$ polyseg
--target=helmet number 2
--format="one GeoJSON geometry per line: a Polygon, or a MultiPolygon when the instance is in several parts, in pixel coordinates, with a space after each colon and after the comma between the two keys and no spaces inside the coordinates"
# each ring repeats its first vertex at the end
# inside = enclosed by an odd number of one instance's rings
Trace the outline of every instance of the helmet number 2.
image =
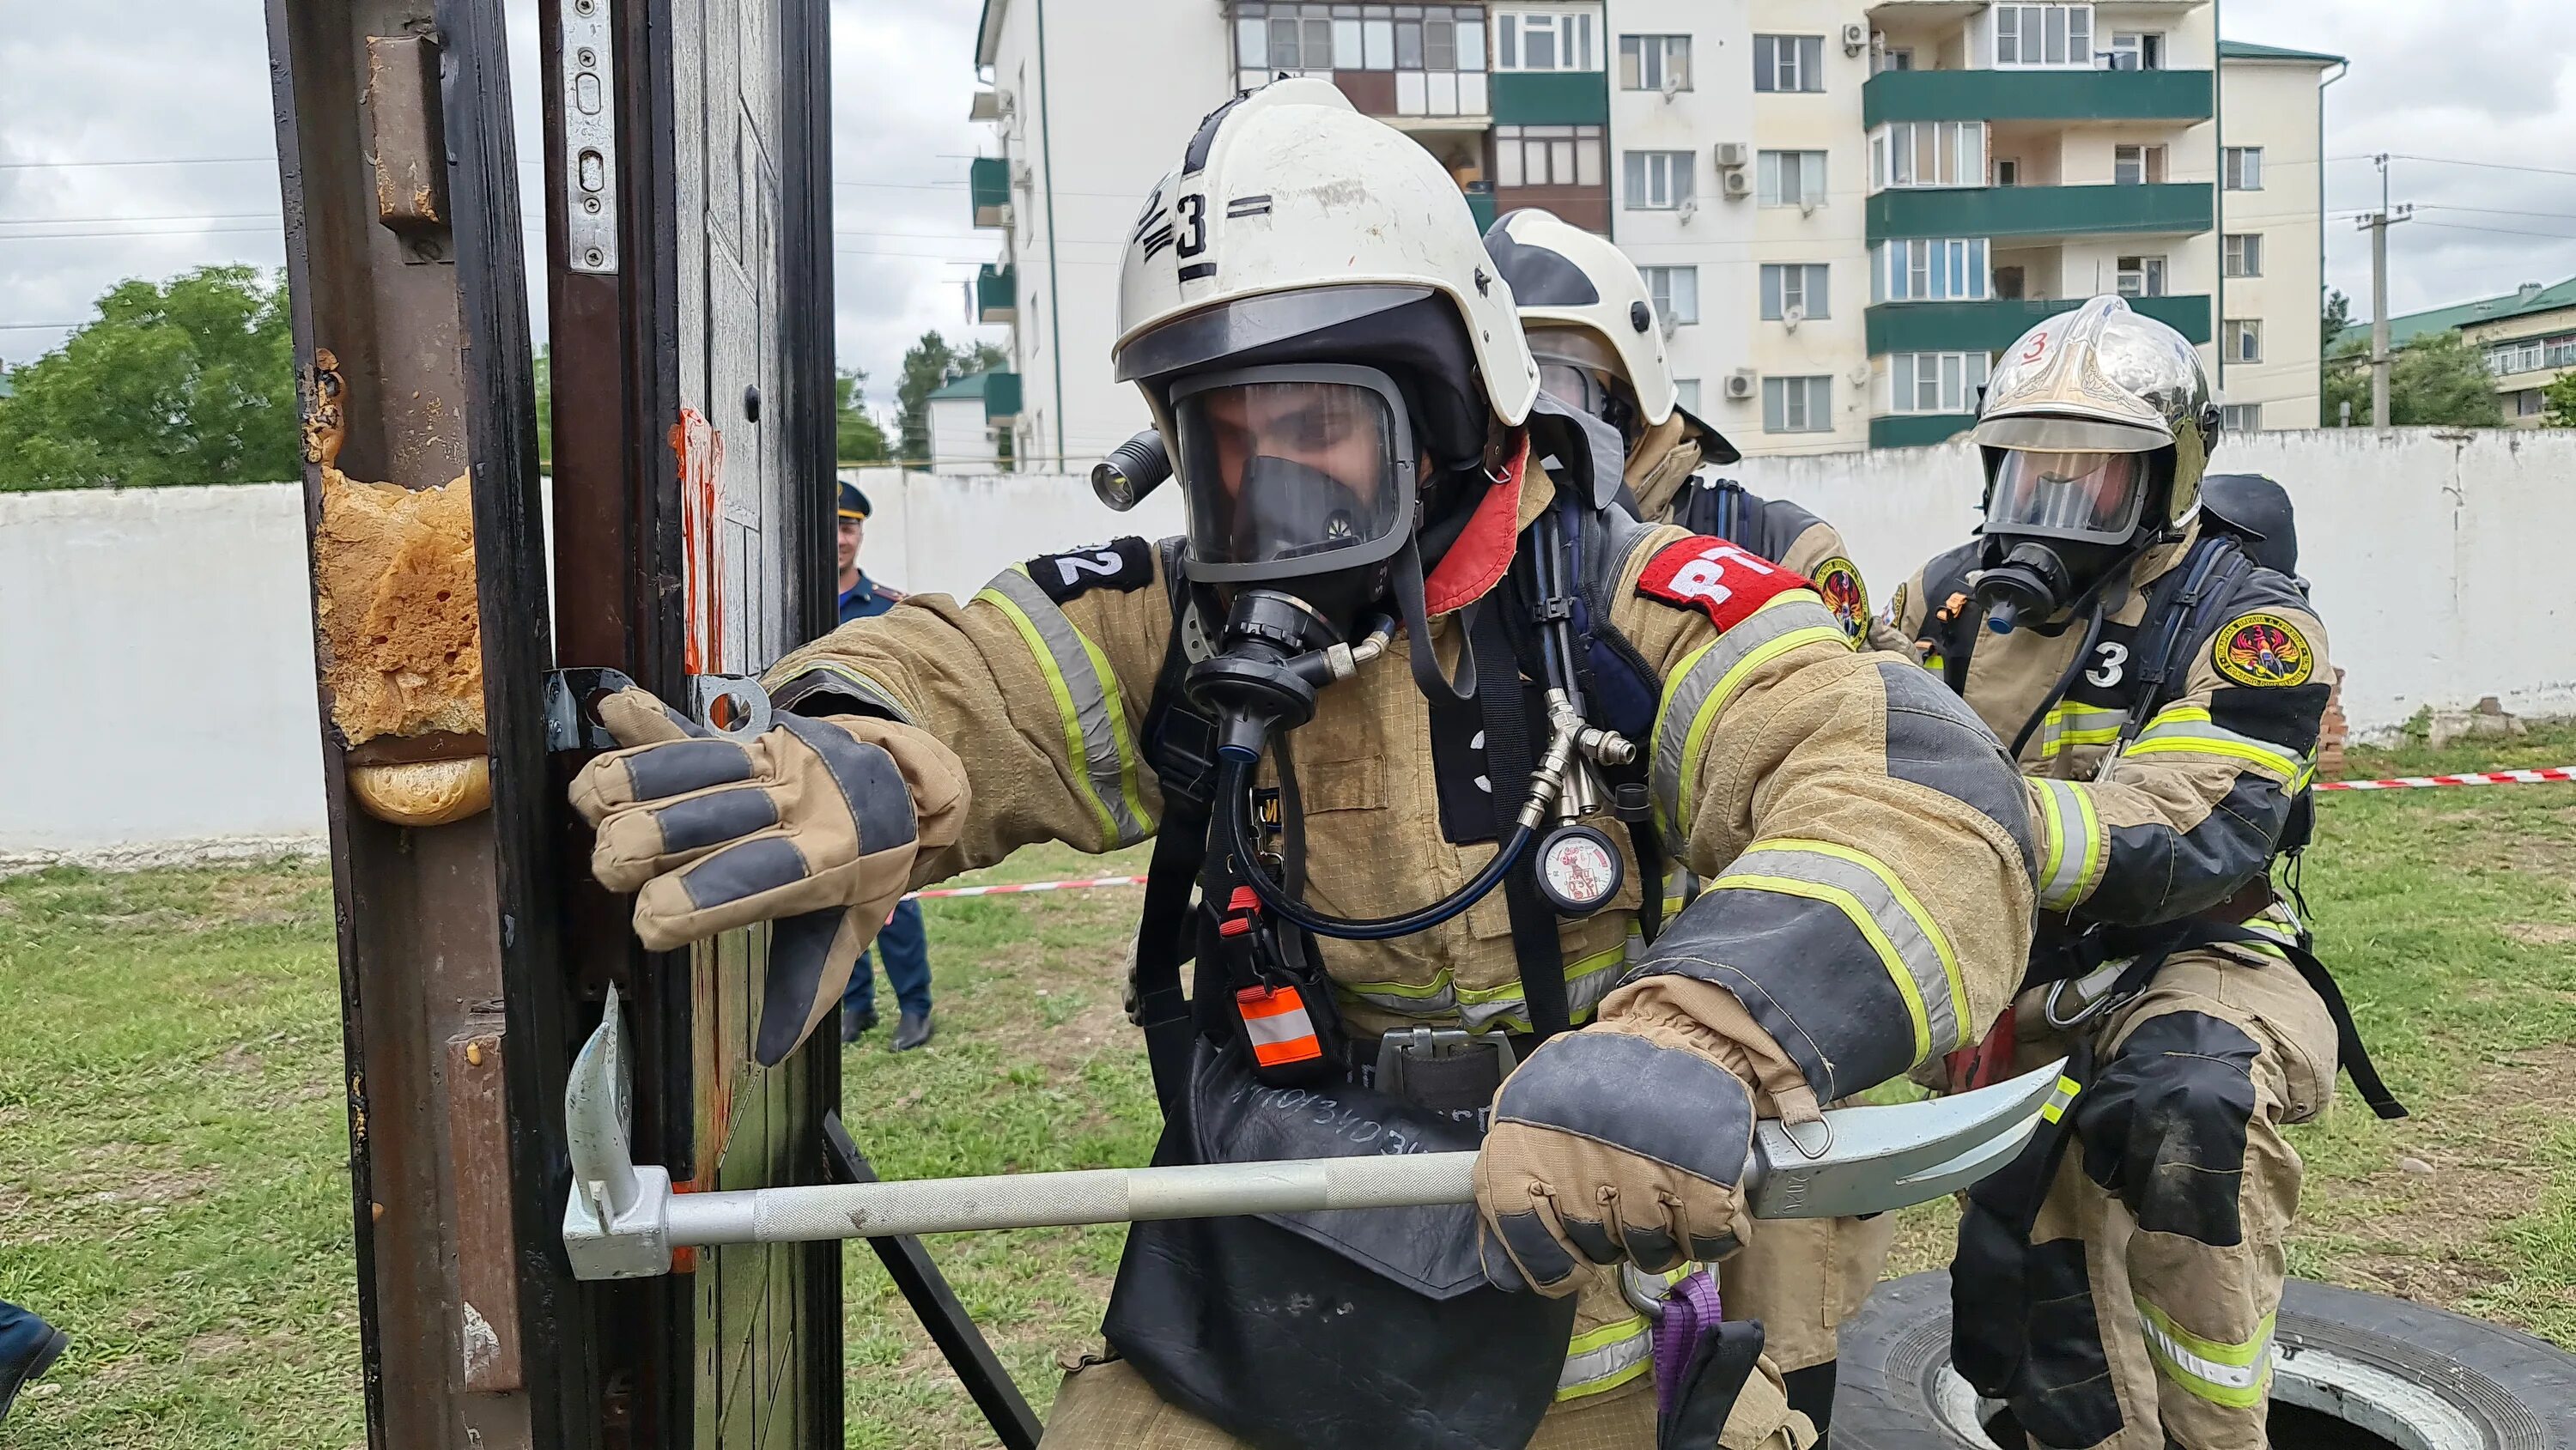
{"type": "Polygon", "coordinates": [[[2099,661],[2096,667],[2085,672],[2085,679],[2097,687],[2108,688],[2118,685],[2124,677],[2125,667],[2130,651],[2125,643],[2105,641],[2098,644],[2099,661]]]}
{"type": "Polygon", "coordinates": [[[1204,218],[1206,197],[1200,193],[1185,193],[1177,198],[1175,204],[1185,228],[1178,237],[1175,256],[1180,259],[1199,257],[1206,249],[1206,233],[1204,218]]]}

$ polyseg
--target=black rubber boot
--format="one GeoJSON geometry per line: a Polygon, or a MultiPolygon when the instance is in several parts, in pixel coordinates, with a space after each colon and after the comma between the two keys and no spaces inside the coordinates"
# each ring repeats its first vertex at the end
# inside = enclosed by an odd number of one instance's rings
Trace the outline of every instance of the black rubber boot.
{"type": "Polygon", "coordinates": [[[1830,1360],[1783,1374],[1787,1401],[1791,1408],[1807,1415],[1819,1435],[1813,1450],[1825,1450],[1836,1387],[1837,1361],[1830,1360]]]}
{"type": "Polygon", "coordinates": [[[931,1015],[927,1011],[917,1014],[907,1012],[901,1014],[892,1046],[895,1051],[908,1051],[927,1045],[933,1034],[931,1015]]]}

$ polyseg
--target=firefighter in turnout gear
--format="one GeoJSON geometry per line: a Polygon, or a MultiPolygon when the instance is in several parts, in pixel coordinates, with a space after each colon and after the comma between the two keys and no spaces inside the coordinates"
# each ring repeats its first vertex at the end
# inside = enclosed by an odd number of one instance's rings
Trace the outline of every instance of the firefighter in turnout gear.
{"type": "MultiPolygon", "coordinates": [[[[1740,460],[1739,452],[1715,429],[1680,406],[1657,310],[1641,272],[1616,245],[1542,210],[1522,209],[1503,216],[1486,234],[1486,248],[1511,288],[1546,390],[1618,428],[1627,452],[1624,480],[1642,517],[1731,542],[1809,579],[1857,647],[1873,622],[1860,576],[1835,528],[1790,501],[1765,501],[1712,471],[1740,460]]],[[[1879,1277],[1895,1229],[1892,1215],[1865,1218],[1783,1220],[1770,1224],[1719,1272],[1726,1316],[1763,1324],[1768,1355],[1785,1376],[1790,1403],[1826,1431],[1836,1385],[1837,1326],[1858,1310],[1879,1277]]],[[[1667,877],[1664,911],[1677,914],[1706,884],[1677,865],[1667,877]]]]}
{"type": "Polygon", "coordinates": [[[2036,1446],[2258,1450],[2265,1445],[2271,1339],[2302,1163],[2280,1130],[2321,1112],[2341,1062],[2377,1108],[2388,1104],[2270,863],[2304,844],[2308,787],[2330,683],[2326,631],[2247,510],[2203,506],[2202,476],[2220,417],[2190,343],[2108,296],[2040,323],[2002,356],[1975,433],[1988,478],[1982,537],[1933,560],[1893,596],[1890,623],[2012,748],[2028,783],[2040,862],[2042,920],[2025,988],[1979,1049],[1950,1060],[1949,1084],[1969,1087],[2010,1063],[2070,1058],[2052,1119],[2015,1164],[1972,1189],[1953,1270],[1955,1364],[1981,1394],[2003,1401],[2036,1446]]]}
{"type": "Polygon", "coordinates": [[[1480,1147],[1475,1206],[1136,1223],[1103,1326],[1107,1347],[1068,1374],[1045,1433],[1050,1450],[1102,1447],[1796,1447],[1812,1440],[1747,1325],[1724,1325],[1658,1368],[1646,1309],[1687,1271],[1771,1230],[1747,1217],[1738,1181],[1756,1118],[1792,1119],[1959,1048],[2003,1006],[2027,953],[2035,852],[2021,787],[1992,732],[1907,660],[1857,655],[1807,581],[1737,548],[1636,520],[1617,505],[1619,446],[1595,421],[1539,393],[1537,368],[1460,191],[1431,155],[1315,79],[1287,79],[1233,100],[1205,119],[1134,225],[1121,279],[1117,372],[1143,390],[1184,491],[1185,536],[1156,545],[1134,537],[1029,559],[963,602],[925,593],[795,651],[768,674],[780,724],[752,744],[687,738],[647,696],[601,709],[635,745],[584,767],[574,798],[599,829],[594,872],[637,896],[636,925],[649,944],[775,919],[758,1049],[774,1063],[822,1016],[893,895],[1050,839],[1096,853],[1154,840],[1134,982],[1172,1164],[1480,1147]],[[1667,925],[1640,889],[1668,847],[1712,887],[1667,925]]]}

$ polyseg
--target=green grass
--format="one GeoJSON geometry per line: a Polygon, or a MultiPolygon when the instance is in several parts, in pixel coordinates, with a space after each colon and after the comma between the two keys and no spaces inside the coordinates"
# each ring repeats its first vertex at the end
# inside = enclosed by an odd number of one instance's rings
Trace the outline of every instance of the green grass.
{"type": "MultiPolygon", "coordinates": [[[[342,1450],[363,1442],[346,1218],[345,1130],[327,873],[287,864],[115,875],[62,870],[0,882],[0,985],[15,1033],[0,1076],[0,1295],[43,1311],[75,1335],[75,1349],[9,1421],[8,1446],[342,1450]]],[[[2327,796],[2306,887],[2326,955],[2352,998],[2384,1070],[2416,1116],[2381,1125],[2345,1089],[2325,1120],[2296,1131],[2310,1179],[2294,1262],[2299,1272],[2487,1315],[2576,1347],[2576,1118],[2560,1105],[2576,1094],[2576,784],[2327,796]]],[[[886,1177],[1134,1164],[1145,1160],[1157,1125],[1139,1045],[1118,1007],[1134,891],[1128,889],[930,902],[940,1037],[926,1052],[892,1055],[883,1029],[845,1054],[844,1118],[886,1177]]],[[[1120,1236],[1104,1228],[939,1240],[933,1250],[1035,1404],[1052,1398],[1056,1355],[1092,1347],[1120,1236]]],[[[850,1445],[979,1447],[990,1438],[871,1254],[847,1254],[850,1445]]],[[[2576,761],[2576,730],[2511,742],[2353,753],[2353,776],[2576,761]]],[[[1023,853],[986,880],[1140,872],[1142,853],[1101,861],[1046,849],[1023,853]]],[[[1938,1204],[1910,1214],[1897,1268],[1935,1261],[1947,1229],[1938,1204]]]]}

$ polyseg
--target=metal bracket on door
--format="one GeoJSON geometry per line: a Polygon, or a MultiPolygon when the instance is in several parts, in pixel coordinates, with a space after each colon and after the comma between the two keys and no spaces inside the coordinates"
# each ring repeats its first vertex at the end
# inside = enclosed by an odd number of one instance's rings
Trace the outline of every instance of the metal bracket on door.
{"type": "MultiPolygon", "coordinates": [[[[636,685],[623,671],[604,667],[582,667],[552,671],[546,678],[544,700],[548,752],[615,750],[622,746],[590,709],[593,701],[636,685]]],[[[699,734],[747,740],[766,732],[774,721],[774,709],[766,691],[755,677],[744,675],[697,675],[688,677],[690,714],[699,734]]]]}
{"type": "Polygon", "coordinates": [[[608,0],[569,0],[561,6],[564,154],[563,194],[569,268],[576,273],[615,274],[619,269],[614,60],[608,0]]]}

